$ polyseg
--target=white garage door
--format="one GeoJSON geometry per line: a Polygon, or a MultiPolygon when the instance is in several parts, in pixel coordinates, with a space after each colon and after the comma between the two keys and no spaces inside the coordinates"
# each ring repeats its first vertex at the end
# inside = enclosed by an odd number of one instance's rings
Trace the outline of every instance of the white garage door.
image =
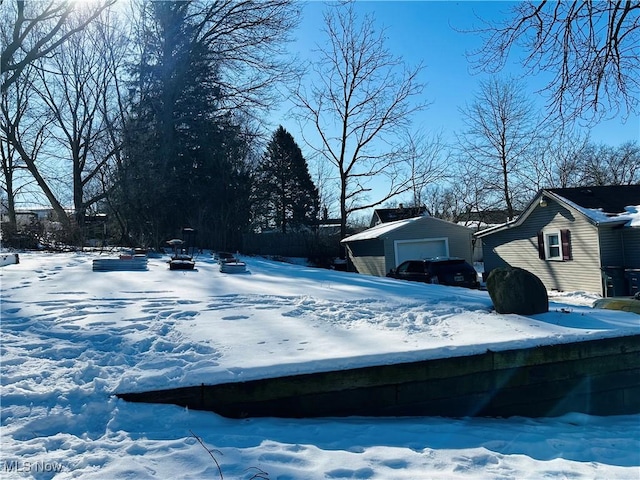
{"type": "Polygon", "coordinates": [[[395,248],[396,266],[406,260],[419,259],[441,256],[448,256],[449,252],[448,247],[448,238],[438,238],[436,239],[404,240],[399,240],[395,242],[395,248]]]}

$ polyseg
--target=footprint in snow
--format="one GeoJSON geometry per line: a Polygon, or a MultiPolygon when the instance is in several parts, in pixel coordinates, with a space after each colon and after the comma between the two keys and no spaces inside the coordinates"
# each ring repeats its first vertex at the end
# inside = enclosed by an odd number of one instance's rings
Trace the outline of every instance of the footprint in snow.
{"type": "Polygon", "coordinates": [[[222,320],[232,320],[230,321],[237,320],[248,319],[249,317],[250,316],[242,315],[232,315],[234,316],[230,316],[222,317],[222,320]]]}
{"type": "Polygon", "coordinates": [[[374,472],[371,468],[367,467],[356,470],[348,469],[345,468],[333,470],[326,472],[326,478],[335,479],[366,479],[373,478],[374,472]]]}
{"type": "Polygon", "coordinates": [[[408,468],[409,464],[406,460],[402,459],[389,459],[391,460],[386,460],[380,463],[392,469],[403,469],[408,468]]]}

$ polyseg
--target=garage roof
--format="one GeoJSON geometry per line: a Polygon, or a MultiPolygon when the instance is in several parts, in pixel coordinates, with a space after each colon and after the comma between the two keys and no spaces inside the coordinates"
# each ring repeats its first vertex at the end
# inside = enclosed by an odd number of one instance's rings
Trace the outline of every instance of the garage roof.
{"type": "Polygon", "coordinates": [[[368,229],[354,235],[345,238],[341,240],[341,243],[374,239],[387,237],[386,236],[390,233],[404,228],[411,224],[418,222],[422,222],[426,223],[431,222],[439,222],[447,225],[449,228],[470,231],[468,227],[452,223],[445,220],[429,216],[421,216],[412,218],[400,220],[394,222],[384,223],[368,229]]]}
{"type": "Polygon", "coordinates": [[[413,218],[400,220],[392,222],[383,223],[354,235],[347,237],[341,240],[341,243],[379,238],[384,235],[426,217],[415,217],[413,218]]]}

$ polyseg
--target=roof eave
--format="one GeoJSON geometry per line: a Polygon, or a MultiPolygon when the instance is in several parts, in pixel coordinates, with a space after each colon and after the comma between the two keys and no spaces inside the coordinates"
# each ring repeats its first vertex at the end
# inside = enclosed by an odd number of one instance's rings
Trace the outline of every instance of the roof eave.
{"type": "Polygon", "coordinates": [[[485,230],[483,230],[474,234],[475,237],[479,238],[512,228],[521,225],[536,207],[539,203],[542,196],[546,191],[542,188],[534,197],[525,208],[523,212],[515,219],[485,230]]]}
{"type": "Polygon", "coordinates": [[[548,190],[542,189],[536,195],[530,202],[519,217],[515,220],[475,233],[474,236],[479,238],[513,228],[522,224],[539,204],[543,196],[545,196],[557,202],[573,212],[579,214],[595,227],[620,225],[625,223],[629,220],[623,220],[617,221],[613,220],[604,222],[599,221],[591,217],[579,209],[574,207],[572,203],[567,200],[563,197],[548,190]]]}

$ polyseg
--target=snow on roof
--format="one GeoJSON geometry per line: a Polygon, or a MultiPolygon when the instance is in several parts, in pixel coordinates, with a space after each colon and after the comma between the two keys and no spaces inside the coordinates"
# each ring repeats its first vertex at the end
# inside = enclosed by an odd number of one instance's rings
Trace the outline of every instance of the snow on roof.
{"type": "Polygon", "coordinates": [[[558,198],[567,205],[573,208],[581,213],[590,220],[597,225],[609,223],[625,223],[625,226],[636,227],[640,227],[640,205],[630,206],[626,206],[624,212],[619,212],[615,214],[604,212],[602,209],[588,208],[583,207],[568,199],[559,195],[555,194],[554,197],[558,198]]]}
{"type": "Polygon", "coordinates": [[[383,235],[390,232],[403,227],[420,219],[426,217],[416,217],[412,218],[406,219],[381,224],[345,238],[341,242],[343,243],[353,241],[368,240],[378,238],[383,235]]]}
{"type": "Polygon", "coordinates": [[[637,205],[640,200],[640,185],[610,185],[606,186],[586,186],[567,188],[553,188],[545,189],[544,193],[552,197],[555,195],[568,200],[586,209],[598,210],[612,216],[625,211],[625,207],[629,205],[637,205]]]}
{"type": "Polygon", "coordinates": [[[625,225],[632,227],[640,227],[640,204],[635,206],[630,206],[626,207],[627,213],[626,215],[630,218],[628,223],[625,225]]]}
{"type": "Polygon", "coordinates": [[[471,229],[475,231],[479,231],[488,229],[503,225],[503,224],[488,223],[480,221],[460,221],[455,224],[461,226],[471,229]]]}
{"type": "Polygon", "coordinates": [[[439,222],[447,224],[453,228],[462,230],[463,229],[473,233],[473,229],[472,228],[435,217],[424,215],[426,216],[415,217],[381,224],[363,231],[357,234],[344,238],[341,243],[356,241],[367,240],[379,238],[391,232],[402,228],[412,223],[424,220],[431,222],[439,222]]]}

